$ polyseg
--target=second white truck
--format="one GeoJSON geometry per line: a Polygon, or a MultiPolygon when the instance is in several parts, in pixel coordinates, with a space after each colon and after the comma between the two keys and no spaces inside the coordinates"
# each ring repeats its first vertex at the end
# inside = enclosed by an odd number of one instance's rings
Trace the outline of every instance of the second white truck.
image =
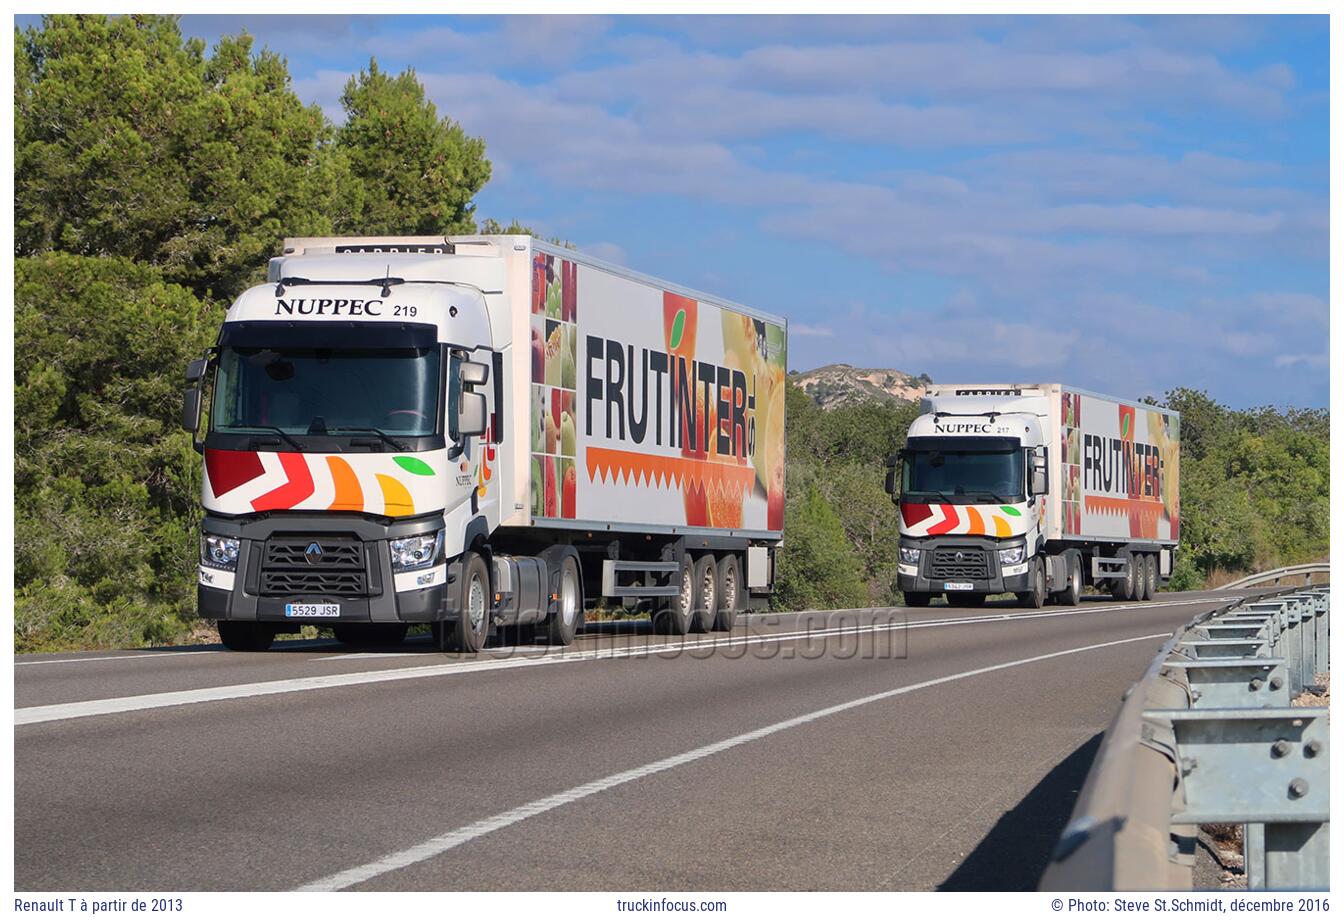
{"type": "Polygon", "coordinates": [[[930,385],[902,452],[889,460],[886,486],[900,510],[898,582],[909,606],[924,606],[941,594],[953,605],[978,606],[991,594],[1012,592],[1025,607],[1041,607],[1047,600],[1076,605],[1084,585],[1101,586],[1119,599],[1146,600],[1169,578],[1180,534],[1180,421],[1178,412],[1056,384],[957,385],[930,385]]]}

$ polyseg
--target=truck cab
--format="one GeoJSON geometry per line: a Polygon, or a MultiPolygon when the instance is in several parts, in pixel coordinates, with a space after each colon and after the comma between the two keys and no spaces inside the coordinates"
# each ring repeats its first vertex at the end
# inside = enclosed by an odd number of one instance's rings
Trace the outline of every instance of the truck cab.
{"type": "MultiPolygon", "coordinates": [[[[492,260],[413,251],[365,251],[353,240],[345,252],[276,258],[269,283],[246,290],[229,309],[214,347],[188,370],[183,426],[194,432],[204,460],[198,602],[201,615],[217,620],[227,646],[264,649],[275,633],[308,625],[337,625],[338,632],[375,641],[399,641],[412,623],[430,623],[445,647],[463,642],[442,619],[452,585],[460,583],[464,552],[499,523],[499,486],[488,474],[492,408],[498,401],[492,386],[500,344],[493,334],[486,288],[492,260]],[[210,393],[208,414],[202,418],[203,395],[210,393]]],[[[483,616],[488,580],[467,600],[466,629],[483,616]]]]}

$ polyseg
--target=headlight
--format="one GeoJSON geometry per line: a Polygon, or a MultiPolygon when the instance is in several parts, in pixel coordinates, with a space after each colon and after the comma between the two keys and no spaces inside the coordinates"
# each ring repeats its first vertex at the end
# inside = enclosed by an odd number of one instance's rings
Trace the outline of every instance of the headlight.
{"type": "Polygon", "coordinates": [[[390,540],[393,571],[405,571],[423,568],[434,564],[441,556],[443,545],[444,531],[435,532],[390,540]]]}
{"type": "Polygon", "coordinates": [[[201,538],[201,563],[211,567],[232,571],[236,570],[240,544],[240,539],[202,533],[201,538]]]}
{"type": "Polygon", "coordinates": [[[899,547],[900,562],[910,565],[918,565],[920,561],[920,549],[903,546],[899,547]]]}
{"type": "Polygon", "coordinates": [[[1006,566],[1011,566],[1021,564],[1026,559],[1026,550],[1025,545],[1020,545],[999,550],[999,557],[1001,565],[1006,566]]]}

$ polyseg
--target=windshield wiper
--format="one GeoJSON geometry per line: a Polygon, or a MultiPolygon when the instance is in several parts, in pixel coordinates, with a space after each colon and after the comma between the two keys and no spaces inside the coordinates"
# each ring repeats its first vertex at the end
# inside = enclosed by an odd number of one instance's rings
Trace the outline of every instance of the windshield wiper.
{"type": "Polygon", "coordinates": [[[250,424],[242,427],[257,429],[262,429],[275,432],[286,442],[295,448],[296,451],[303,452],[303,447],[289,434],[279,427],[262,424],[250,424]]]}
{"type": "Polygon", "coordinates": [[[327,428],[330,433],[342,432],[355,433],[366,433],[375,435],[385,443],[400,451],[405,451],[409,449],[407,445],[389,435],[377,427],[364,427],[341,426],[327,428]]]}
{"type": "Polygon", "coordinates": [[[984,489],[977,489],[972,491],[976,494],[988,496],[998,503],[1004,505],[1013,503],[1013,500],[1003,497],[992,491],[984,489]]]}

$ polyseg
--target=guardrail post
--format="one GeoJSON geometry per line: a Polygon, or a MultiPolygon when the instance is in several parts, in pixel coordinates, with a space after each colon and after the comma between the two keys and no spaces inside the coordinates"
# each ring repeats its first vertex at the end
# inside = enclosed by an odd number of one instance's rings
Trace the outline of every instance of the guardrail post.
{"type": "Polygon", "coordinates": [[[1238,823],[1247,825],[1245,836],[1248,882],[1258,887],[1312,889],[1328,887],[1328,831],[1321,832],[1329,818],[1328,709],[1283,707],[1262,709],[1146,710],[1145,721],[1172,725],[1181,772],[1180,789],[1183,808],[1172,815],[1171,825],[1238,823]]]}
{"type": "Polygon", "coordinates": [[[1317,674],[1326,674],[1330,671],[1329,650],[1329,594],[1323,592],[1317,595],[1318,613],[1316,620],[1316,657],[1315,670],[1317,674]]]}

